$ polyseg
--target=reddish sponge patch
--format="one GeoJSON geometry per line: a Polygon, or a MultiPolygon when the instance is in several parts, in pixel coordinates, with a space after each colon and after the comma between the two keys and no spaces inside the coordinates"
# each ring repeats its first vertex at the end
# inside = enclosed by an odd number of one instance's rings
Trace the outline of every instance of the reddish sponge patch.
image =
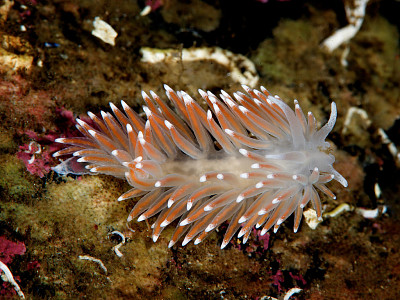
{"type": "Polygon", "coordinates": [[[15,255],[22,255],[26,252],[26,248],[24,244],[21,242],[14,242],[10,241],[3,236],[0,236],[0,260],[5,264],[9,264],[12,260],[15,255]]]}

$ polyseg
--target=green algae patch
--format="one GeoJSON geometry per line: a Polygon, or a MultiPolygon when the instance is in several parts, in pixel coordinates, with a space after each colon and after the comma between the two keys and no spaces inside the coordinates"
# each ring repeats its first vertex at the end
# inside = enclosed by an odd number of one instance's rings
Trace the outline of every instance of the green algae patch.
{"type": "Polygon", "coordinates": [[[3,127],[0,127],[0,152],[11,152],[15,149],[18,147],[13,139],[12,134],[10,131],[3,127]]]}
{"type": "Polygon", "coordinates": [[[160,288],[162,286],[163,278],[163,270],[167,262],[170,255],[170,252],[167,246],[167,242],[153,243],[152,239],[145,239],[137,237],[139,238],[134,238],[124,246],[121,250],[124,254],[123,258],[115,259],[115,265],[112,266],[114,274],[110,278],[113,282],[112,286],[115,291],[121,293],[126,296],[133,296],[137,294],[146,294],[150,295],[160,288]]]}
{"type": "Polygon", "coordinates": [[[136,230],[128,229],[126,222],[127,215],[133,205],[130,201],[118,202],[117,199],[125,187],[119,180],[114,180],[105,176],[85,176],[77,180],[68,178],[62,183],[48,183],[45,192],[34,203],[22,204],[13,202],[9,203],[1,203],[2,219],[10,220],[19,231],[29,235],[27,242],[28,247],[40,262],[41,266],[40,273],[46,281],[56,292],[56,297],[78,297],[79,293],[84,293],[101,297],[115,298],[118,294],[133,297],[154,293],[162,283],[161,274],[170,254],[166,238],[154,244],[150,237],[151,230],[146,229],[146,224],[132,224],[136,230]],[[118,257],[113,248],[120,242],[110,233],[117,230],[126,236],[126,243],[119,248],[123,256],[118,257]],[[101,261],[105,268],[101,267],[97,260],[101,261]],[[34,249],[28,246],[34,244],[34,249]]]}
{"type": "Polygon", "coordinates": [[[41,190],[40,182],[39,180],[35,180],[28,174],[27,174],[25,166],[22,163],[15,155],[0,155],[0,194],[2,194],[3,199],[7,201],[14,200],[12,201],[22,202],[26,201],[30,199],[37,193],[41,190]]]}
{"type": "Polygon", "coordinates": [[[119,189],[116,182],[111,178],[99,176],[85,176],[77,180],[68,179],[68,182],[60,184],[50,184],[47,188],[46,198],[49,206],[53,207],[51,213],[56,214],[60,218],[68,219],[73,218],[76,222],[81,221],[85,223],[102,224],[111,224],[125,221],[126,217],[123,204],[118,203],[117,199],[119,195],[119,189]]]}
{"type": "Polygon", "coordinates": [[[368,19],[361,31],[356,36],[354,39],[354,44],[351,48],[352,58],[352,62],[359,71],[360,78],[363,78],[369,81],[376,87],[383,87],[393,82],[393,76],[400,76],[400,62],[398,58],[399,48],[398,39],[399,41],[399,34],[396,26],[389,23],[386,19],[380,17],[376,17],[371,19],[368,19]]]}
{"type": "Polygon", "coordinates": [[[355,45],[351,47],[349,61],[352,65],[355,73],[360,81],[359,83],[365,91],[365,96],[360,102],[364,104],[373,123],[382,128],[387,129],[392,126],[394,121],[400,115],[400,90],[399,86],[400,78],[400,61],[398,55],[400,51],[398,42],[399,38],[399,33],[395,25],[389,23],[385,18],[378,17],[367,20],[363,29],[354,39],[355,45]]]}
{"type": "Polygon", "coordinates": [[[310,80],[315,78],[315,74],[309,69],[319,69],[323,64],[321,53],[318,47],[321,37],[315,29],[315,25],[309,20],[283,20],[273,31],[274,38],[270,38],[263,41],[259,46],[255,54],[252,58],[262,75],[264,77],[270,81],[282,84],[293,84],[299,81],[310,80]]]}

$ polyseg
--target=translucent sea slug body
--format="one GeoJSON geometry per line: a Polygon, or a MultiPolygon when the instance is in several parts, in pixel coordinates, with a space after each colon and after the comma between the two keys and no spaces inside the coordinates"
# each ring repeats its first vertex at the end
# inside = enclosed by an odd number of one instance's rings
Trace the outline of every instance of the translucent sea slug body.
{"type": "Polygon", "coordinates": [[[133,188],[120,196],[118,200],[141,197],[128,216],[128,222],[137,217],[139,222],[158,214],[153,227],[153,241],[157,240],[163,228],[178,218],[180,219],[169,245],[173,245],[184,235],[183,246],[195,238],[194,244],[201,242],[207,234],[226,220],[230,221],[220,248],[224,248],[239,229],[239,237],[247,240],[253,227],[262,227],[262,235],[273,226],[275,232],[284,220],[294,213],[294,232],[298,230],[304,207],[310,202],[321,219],[321,202],[317,190],[333,198],[334,194],[325,185],[334,178],[345,187],[348,182],[333,168],[334,156],[325,152],[330,146],[325,140],[335,123],[337,114],[335,102],[331,106],[331,114],[327,124],[318,130],[316,121],[312,113],[304,115],[297,101],[293,110],[278,97],[273,97],[262,86],[260,91],[243,86],[246,93],[236,92],[232,97],[222,90],[219,98],[210,92],[198,91],[209,107],[207,112],[184,91],[176,92],[165,85],[166,95],[173,105],[173,110],[154,93],[150,91],[151,97],[141,92],[146,105],[143,109],[147,117],[145,122],[122,100],[124,113],[111,103],[112,114],[101,111],[101,118],[89,112],[89,116],[95,125],[91,126],[78,118],[77,127],[84,137],[56,139],[71,146],[56,153],[55,156],[73,154],[72,158],[54,168],[59,174],[80,173],[72,162],[82,163],[87,172],[98,174],[107,174],[126,179],[133,188]]]}

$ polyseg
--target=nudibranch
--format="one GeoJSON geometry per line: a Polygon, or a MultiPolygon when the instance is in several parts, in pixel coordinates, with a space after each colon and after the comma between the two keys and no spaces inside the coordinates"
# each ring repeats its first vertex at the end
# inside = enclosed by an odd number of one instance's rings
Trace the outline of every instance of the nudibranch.
{"type": "Polygon", "coordinates": [[[112,113],[101,111],[101,117],[89,112],[90,123],[77,118],[77,127],[83,137],[60,138],[55,141],[71,146],[55,153],[54,156],[73,155],[53,169],[60,174],[80,173],[106,174],[125,179],[132,188],[119,197],[119,201],[131,198],[140,198],[131,211],[127,220],[143,221],[157,215],[153,224],[153,240],[156,241],[164,228],[179,218],[176,229],[171,238],[169,247],[173,246],[183,235],[183,245],[194,239],[195,244],[200,243],[208,233],[215,229],[222,223],[229,220],[229,224],[222,242],[221,248],[225,247],[236,233],[246,242],[253,227],[262,228],[261,234],[265,234],[272,227],[275,232],[290,215],[294,214],[294,232],[298,230],[304,208],[310,201],[318,218],[322,218],[320,193],[336,198],[326,184],[334,179],[346,187],[348,181],[332,167],[336,158],[329,152],[330,144],[324,140],[335,125],[337,114],[336,104],[332,101],[330,119],[319,129],[314,115],[310,112],[305,116],[296,99],[292,109],[277,96],[273,96],[263,87],[259,90],[243,86],[245,93],[238,91],[231,96],[222,90],[218,98],[212,92],[198,91],[207,106],[206,111],[193,98],[183,91],[175,91],[164,85],[166,95],[171,103],[171,107],[151,90],[149,95],[143,92],[145,121],[122,100],[123,112],[110,102],[112,113]],[[75,164],[80,164],[84,167],[79,171],[75,164]]]}

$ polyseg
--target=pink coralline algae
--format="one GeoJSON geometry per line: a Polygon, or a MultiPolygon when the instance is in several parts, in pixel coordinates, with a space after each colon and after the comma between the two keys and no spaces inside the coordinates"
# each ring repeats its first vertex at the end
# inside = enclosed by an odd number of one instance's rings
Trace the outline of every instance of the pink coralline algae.
{"type": "Polygon", "coordinates": [[[50,172],[51,168],[55,164],[56,160],[52,156],[53,153],[61,149],[60,144],[54,142],[55,139],[60,137],[61,135],[70,137],[76,135],[75,124],[73,113],[63,108],[60,108],[55,111],[59,116],[60,123],[57,127],[57,131],[62,132],[59,133],[52,131],[44,135],[43,134],[39,134],[31,130],[27,130],[23,132],[31,141],[19,147],[19,152],[17,153],[17,157],[24,162],[27,169],[31,174],[36,175],[42,178],[50,172]]]}
{"type": "Polygon", "coordinates": [[[269,240],[270,236],[269,234],[261,235],[261,230],[257,230],[254,228],[253,227],[253,232],[257,238],[257,241],[261,243],[262,243],[263,249],[266,250],[268,249],[269,245],[269,240]]]}
{"type": "Polygon", "coordinates": [[[4,264],[8,264],[12,261],[14,256],[17,255],[22,255],[26,252],[26,248],[24,244],[21,242],[13,242],[9,240],[3,236],[0,236],[0,259],[4,264]]]}
{"type": "Polygon", "coordinates": [[[35,132],[31,131],[24,132],[33,139],[30,143],[25,144],[19,147],[19,151],[16,156],[23,161],[27,169],[31,174],[39,176],[41,178],[45,176],[51,169],[52,165],[54,165],[54,160],[52,157],[52,153],[56,151],[60,148],[57,144],[53,143],[56,137],[51,134],[40,138],[35,132]],[[43,146],[42,144],[47,144],[51,143],[51,144],[47,146],[43,146]]]}
{"type": "Polygon", "coordinates": [[[270,234],[268,233],[261,235],[261,230],[256,230],[258,229],[253,228],[252,233],[252,239],[251,237],[248,244],[244,244],[239,241],[240,240],[234,239],[230,241],[232,242],[230,242],[234,248],[244,252],[248,254],[249,256],[251,255],[255,255],[261,257],[269,247],[269,244],[270,234]]]}
{"type": "Polygon", "coordinates": [[[275,285],[280,293],[282,291],[282,287],[281,285],[284,281],[284,276],[282,271],[281,270],[277,270],[276,274],[271,276],[272,281],[273,279],[272,285],[275,285]]]}
{"type": "Polygon", "coordinates": [[[296,275],[291,273],[293,272],[289,272],[289,274],[297,283],[303,285],[304,287],[307,283],[303,276],[301,275],[296,275]]]}
{"type": "Polygon", "coordinates": [[[293,286],[293,283],[295,283],[295,286],[305,286],[307,283],[303,276],[301,275],[296,275],[291,272],[283,271],[279,269],[278,269],[275,274],[271,275],[272,285],[273,285],[277,288],[279,293],[280,293],[284,290],[290,286],[293,286]],[[293,280],[291,283],[290,276],[293,280]]]}

